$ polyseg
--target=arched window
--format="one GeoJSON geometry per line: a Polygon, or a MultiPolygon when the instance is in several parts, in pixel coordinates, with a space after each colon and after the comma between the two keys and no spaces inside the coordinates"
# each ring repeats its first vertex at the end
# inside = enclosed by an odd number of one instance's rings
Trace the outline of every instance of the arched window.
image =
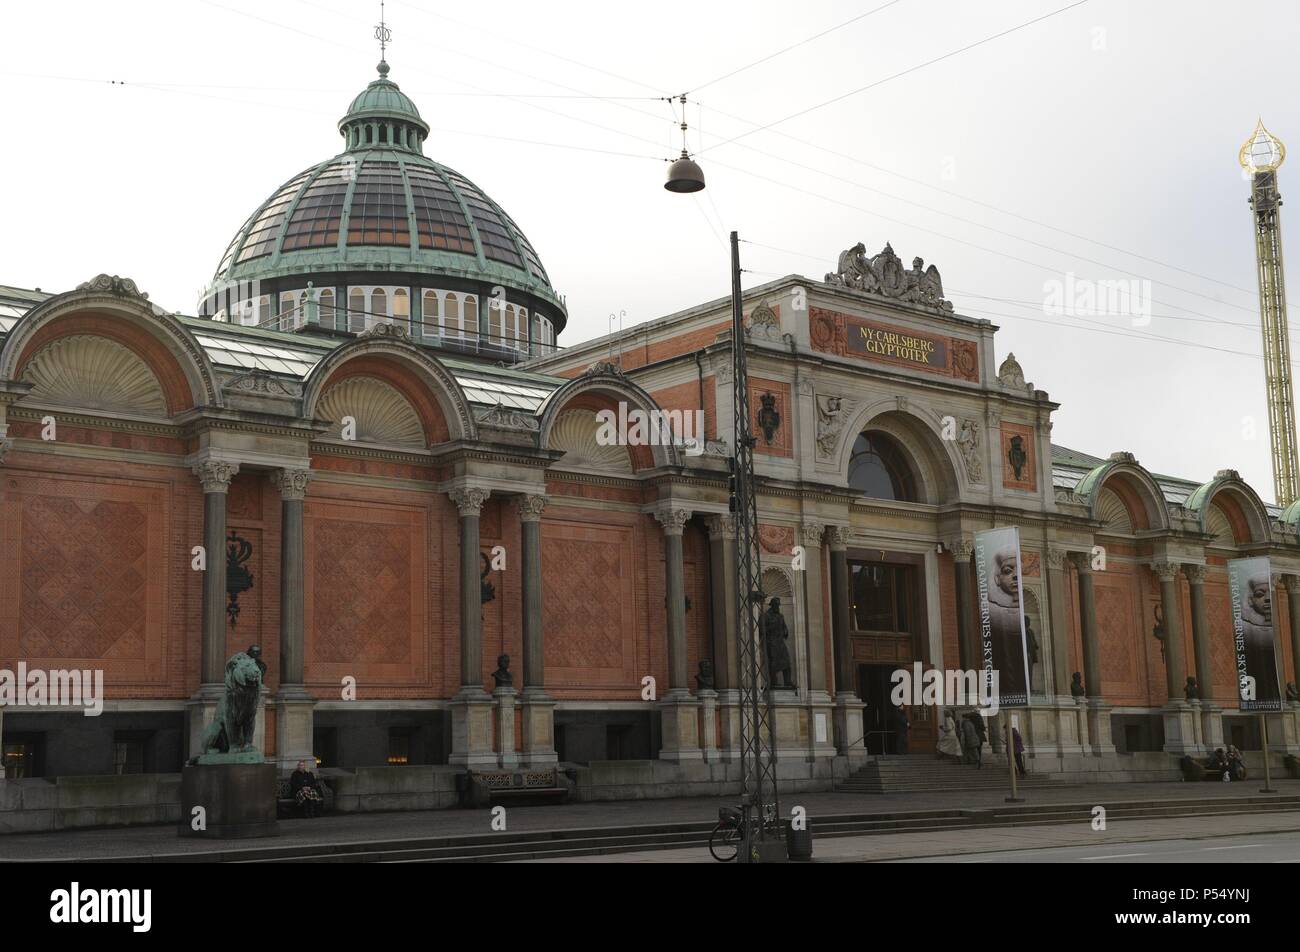
{"type": "Polygon", "coordinates": [[[298,314],[296,308],[295,294],[291,290],[280,293],[279,299],[280,315],[279,328],[285,330],[291,330],[298,326],[298,314]]]}
{"type": "Polygon", "coordinates": [[[858,436],[853,448],[849,466],[849,485],[868,497],[900,501],[917,501],[916,480],[902,448],[891,436],[878,432],[864,432],[858,436]]]}
{"type": "Polygon", "coordinates": [[[442,336],[451,338],[459,339],[463,336],[460,319],[460,305],[459,296],[454,293],[448,293],[444,305],[442,316],[442,336]]]}
{"type": "Polygon", "coordinates": [[[360,288],[352,288],[349,293],[349,301],[348,330],[354,333],[362,333],[366,327],[366,296],[364,290],[360,288]]]}
{"type": "Polygon", "coordinates": [[[324,326],[338,328],[337,317],[335,310],[335,296],[332,288],[325,288],[320,291],[319,298],[319,321],[324,326]]]}
{"type": "Polygon", "coordinates": [[[397,288],[393,290],[392,312],[394,323],[410,328],[410,302],[407,290],[403,288],[397,288]]]}
{"type": "Polygon", "coordinates": [[[468,295],[464,298],[462,315],[463,337],[468,340],[477,340],[479,336],[479,319],[477,298],[472,295],[468,295]]]}
{"type": "Polygon", "coordinates": [[[442,327],[442,318],[441,299],[439,293],[435,290],[428,289],[423,292],[422,299],[422,319],[423,325],[421,329],[425,337],[436,337],[442,327]]]}
{"type": "Polygon", "coordinates": [[[505,303],[498,299],[493,299],[489,305],[489,318],[488,325],[489,343],[499,346],[503,341],[503,326],[508,307],[505,303]]]}
{"type": "Polygon", "coordinates": [[[371,313],[368,317],[367,326],[372,326],[377,323],[386,323],[389,315],[387,294],[383,288],[374,288],[371,293],[370,309],[371,313]]]}

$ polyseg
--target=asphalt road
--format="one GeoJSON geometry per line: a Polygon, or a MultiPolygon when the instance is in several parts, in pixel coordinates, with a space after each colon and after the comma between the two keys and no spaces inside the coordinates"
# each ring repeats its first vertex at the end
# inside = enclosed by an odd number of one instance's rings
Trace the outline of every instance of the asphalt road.
{"type": "MultiPolygon", "coordinates": [[[[1300,831],[1287,832],[1244,834],[1203,839],[1173,839],[1128,843],[986,852],[944,859],[948,863],[1079,863],[1112,864],[1157,863],[1206,864],[1260,863],[1300,863],[1300,831]]],[[[895,859],[886,862],[935,862],[935,857],[895,859]]]]}

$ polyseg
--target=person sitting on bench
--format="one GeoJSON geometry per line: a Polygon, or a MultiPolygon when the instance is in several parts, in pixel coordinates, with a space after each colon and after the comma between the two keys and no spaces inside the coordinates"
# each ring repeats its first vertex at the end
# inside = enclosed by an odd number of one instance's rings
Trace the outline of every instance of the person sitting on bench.
{"type": "Polygon", "coordinates": [[[291,793],[295,803],[302,812],[303,816],[310,818],[319,816],[323,805],[323,797],[320,787],[320,782],[314,773],[306,769],[305,761],[299,761],[296,769],[290,777],[291,793]]]}

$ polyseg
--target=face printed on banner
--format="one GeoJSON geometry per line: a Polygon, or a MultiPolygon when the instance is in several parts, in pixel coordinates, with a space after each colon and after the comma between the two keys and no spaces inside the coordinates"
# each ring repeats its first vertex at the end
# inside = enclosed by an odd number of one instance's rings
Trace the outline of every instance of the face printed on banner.
{"type": "Polygon", "coordinates": [[[1018,554],[1016,548],[1008,548],[995,553],[995,564],[996,568],[995,583],[998,589],[1003,593],[1003,597],[998,597],[997,601],[1003,604],[1019,605],[1018,576],[1018,554]]]}
{"type": "MultiPolygon", "coordinates": [[[[1248,583],[1248,607],[1256,617],[1247,619],[1255,624],[1271,625],[1271,587],[1269,578],[1251,578],[1248,583]]],[[[1243,610],[1243,615],[1247,614],[1243,610]]]]}

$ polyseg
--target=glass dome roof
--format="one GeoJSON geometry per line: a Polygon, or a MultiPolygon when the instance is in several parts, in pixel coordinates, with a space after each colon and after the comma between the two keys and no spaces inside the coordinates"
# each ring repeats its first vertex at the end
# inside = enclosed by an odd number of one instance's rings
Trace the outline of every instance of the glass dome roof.
{"type": "Polygon", "coordinates": [[[388,65],[379,63],[379,77],[356,97],[338,127],[348,146],[345,151],[292,177],[255,210],[231,241],[213,278],[213,288],[243,282],[290,276],[346,272],[408,272],[482,281],[531,294],[565,310],[532,244],[505,211],[465,176],[424,156],[421,148],[429,130],[412,101],[387,77],[388,65]]]}

